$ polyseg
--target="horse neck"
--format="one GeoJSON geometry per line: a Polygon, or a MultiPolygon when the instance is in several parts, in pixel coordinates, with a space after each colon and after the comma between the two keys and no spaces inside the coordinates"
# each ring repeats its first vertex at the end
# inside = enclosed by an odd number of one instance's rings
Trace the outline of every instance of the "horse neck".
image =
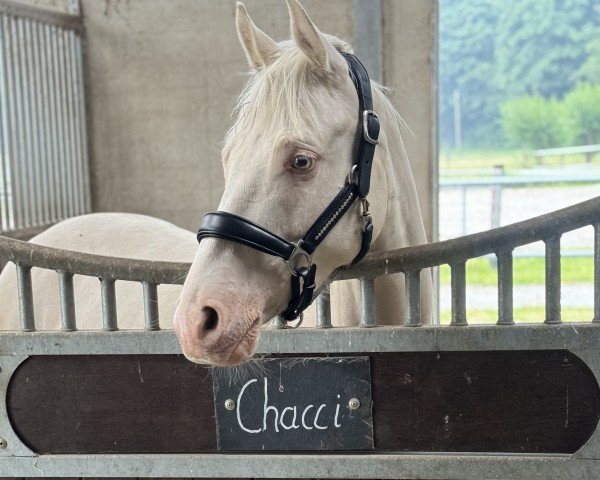
{"type": "Polygon", "coordinates": [[[384,189],[375,185],[376,190],[388,192],[387,210],[385,219],[380,233],[374,242],[371,251],[384,251],[414,245],[423,244],[427,241],[419,204],[416,187],[401,134],[402,125],[398,116],[390,102],[385,98],[383,93],[377,89],[375,95],[379,110],[386,133],[384,141],[383,160],[387,185],[383,185],[384,189]]]}

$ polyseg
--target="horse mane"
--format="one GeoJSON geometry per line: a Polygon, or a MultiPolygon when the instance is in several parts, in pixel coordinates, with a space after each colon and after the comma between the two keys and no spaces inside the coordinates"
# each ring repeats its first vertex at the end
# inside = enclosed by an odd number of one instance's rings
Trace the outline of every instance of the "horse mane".
{"type": "MultiPolygon", "coordinates": [[[[277,57],[266,67],[251,71],[250,77],[238,98],[232,114],[233,122],[224,139],[224,145],[227,146],[237,131],[256,125],[261,125],[261,131],[263,135],[275,134],[284,130],[293,133],[299,133],[307,125],[315,125],[321,120],[316,116],[315,101],[312,97],[313,87],[323,83],[323,76],[311,66],[309,59],[291,40],[279,43],[280,51],[277,57]]],[[[378,96],[384,105],[398,121],[400,130],[410,130],[389,99],[390,89],[372,81],[373,93],[378,96]]],[[[328,41],[340,52],[353,53],[351,46],[337,37],[325,34],[328,41]]]]}

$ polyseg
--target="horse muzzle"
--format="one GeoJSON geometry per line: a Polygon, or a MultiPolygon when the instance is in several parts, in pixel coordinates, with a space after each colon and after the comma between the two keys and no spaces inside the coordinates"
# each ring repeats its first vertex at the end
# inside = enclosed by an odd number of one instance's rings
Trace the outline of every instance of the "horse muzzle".
{"type": "Polygon", "coordinates": [[[183,350],[184,356],[196,363],[209,363],[216,366],[231,366],[243,363],[252,357],[258,342],[261,316],[257,309],[245,307],[244,309],[234,308],[235,305],[208,300],[204,302],[194,302],[191,306],[178,308],[174,320],[174,328],[183,350]]]}

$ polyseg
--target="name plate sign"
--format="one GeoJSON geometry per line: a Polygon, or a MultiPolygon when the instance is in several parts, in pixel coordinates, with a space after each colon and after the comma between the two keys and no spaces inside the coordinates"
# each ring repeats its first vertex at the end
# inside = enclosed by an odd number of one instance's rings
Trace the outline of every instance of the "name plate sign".
{"type": "Polygon", "coordinates": [[[213,368],[213,379],[218,449],[233,451],[264,451],[287,450],[315,451],[332,450],[374,450],[370,366],[368,357],[334,357],[330,358],[275,358],[256,360],[241,369],[213,368]]]}

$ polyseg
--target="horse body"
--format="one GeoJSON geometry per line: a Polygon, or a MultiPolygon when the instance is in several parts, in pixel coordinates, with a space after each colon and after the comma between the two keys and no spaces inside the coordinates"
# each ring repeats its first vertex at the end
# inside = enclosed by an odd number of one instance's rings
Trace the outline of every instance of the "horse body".
{"type": "MultiPolygon", "coordinates": [[[[32,243],[79,252],[125,258],[180,262],[190,262],[193,258],[197,245],[194,234],[162,220],[142,215],[119,213],[97,213],[73,218],[59,223],[32,239],[32,243]]],[[[58,280],[56,272],[33,268],[32,273],[36,327],[40,330],[60,330],[60,310],[58,280]]],[[[77,325],[80,329],[102,329],[102,311],[99,279],[75,275],[74,285],[77,325]]],[[[144,328],[142,291],[141,285],[133,282],[117,281],[116,286],[117,309],[120,328],[144,328]]],[[[2,303],[0,310],[0,328],[14,330],[19,328],[15,270],[14,265],[8,265],[0,276],[0,296],[2,303]]],[[[177,285],[163,285],[158,288],[161,325],[165,328],[172,328],[172,319],[181,287],[177,285]]]]}
{"type": "MultiPolygon", "coordinates": [[[[288,0],[294,41],[276,43],[254,25],[242,4],[238,4],[236,19],[239,37],[254,73],[240,97],[235,123],[226,138],[222,157],[225,175],[225,190],[219,209],[248,218],[289,240],[297,240],[338,192],[348,175],[355,150],[359,109],[356,91],[348,74],[348,65],[340,53],[352,51],[342,40],[321,33],[296,0],[288,0]]],[[[131,214],[95,214],[64,221],[33,239],[35,243],[71,250],[110,256],[166,261],[193,262],[182,291],[180,286],[161,286],[158,293],[162,328],[174,327],[187,357],[193,361],[227,365],[243,362],[253,354],[259,335],[259,327],[284,309],[290,293],[290,269],[281,260],[228,241],[211,238],[203,240],[198,248],[194,234],[157,219],[131,214]]],[[[401,136],[402,121],[381,88],[373,84],[374,109],[378,113],[382,127],[374,158],[369,199],[374,226],[372,253],[426,242],[415,186],[401,136]]],[[[362,221],[358,201],[335,226],[313,255],[317,270],[317,285],[322,286],[337,267],[351,262],[360,248],[362,221]]],[[[38,329],[60,328],[58,285],[55,273],[34,269],[33,276],[35,306],[38,329]]],[[[376,279],[376,305],[379,323],[398,324],[404,320],[403,275],[390,275],[376,279]]],[[[101,310],[99,280],[75,277],[76,314],[79,328],[101,328],[101,310]]],[[[332,323],[336,325],[357,325],[359,320],[358,281],[345,281],[332,284],[332,323]]],[[[120,328],[140,328],[143,324],[141,285],[117,282],[118,315],[120,328]]],[[[0,323],[3,328],[17,328],[17,299],[13,268],[7,268],[0,276],[0,323]]],[[[424,271],[421,278],[423,323],[430,321],[431,273],[424,271]]],[[[305,326],[314,323],[314,307],[306,312],[305,326]]]]}

